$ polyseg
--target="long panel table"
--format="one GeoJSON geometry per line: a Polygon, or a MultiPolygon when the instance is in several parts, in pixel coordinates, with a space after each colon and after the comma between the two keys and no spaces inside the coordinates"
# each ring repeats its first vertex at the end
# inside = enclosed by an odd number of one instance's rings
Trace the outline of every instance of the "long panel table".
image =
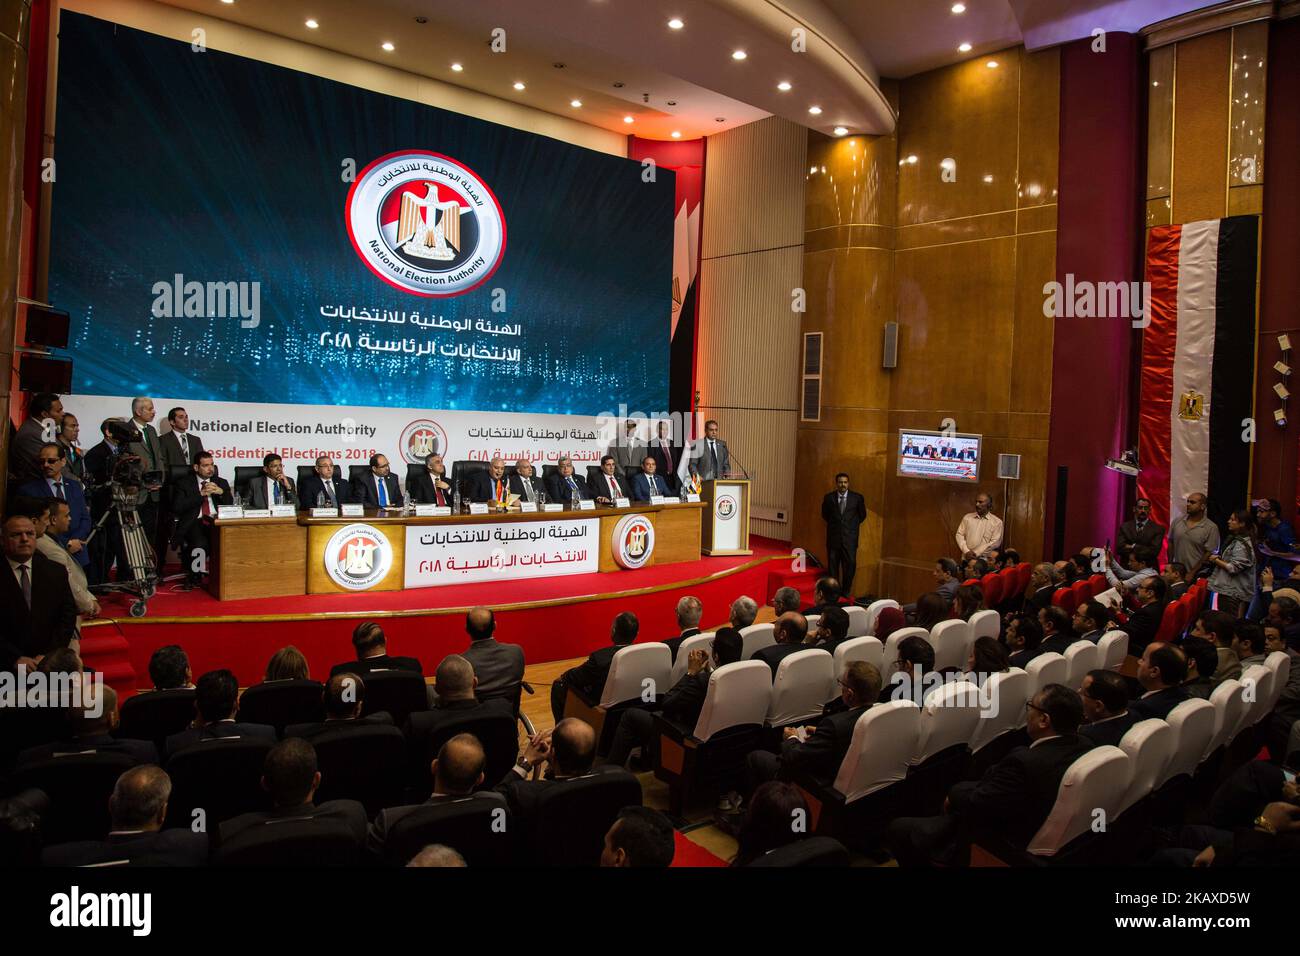
{"type": "Polygon", "coordinates": [[[634,503],[632,507],[554,512],[465,514],[424,518],[368,508],[362,517],[314,517],[303,511],[295,518],[243,518],[216,520],[214,554],[208,588],[218,600],[324,593],[353,593],[592,572],[605,572],[697,560],[701,553],[701,525],[706,502],[659,504],[634,503]]]}

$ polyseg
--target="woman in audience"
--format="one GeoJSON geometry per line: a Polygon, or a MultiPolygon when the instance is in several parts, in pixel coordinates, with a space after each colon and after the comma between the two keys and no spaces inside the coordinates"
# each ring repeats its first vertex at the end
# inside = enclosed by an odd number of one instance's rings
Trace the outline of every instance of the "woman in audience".
{"type": "Polygon", "coordinates": [[[964,621],[968,622],[973,614],[984,608],[982,587],[976,585],[962,585],[958,589],[954,597],[951,610],[954,615],[964,621]]]}
{"type": "Polygon", "coordinates": [[[1207,562],[1214,567],[1208,582],[1210,590],[1218,595],[1218,609],[1237,618],[1241,618],[1254,595],[1255,577],[1255,548],[1256,534],[1253,516],[1247,509],[1239,509],[1229,515],[1227,521],[1228,537],[1218,554],[1207,556],[1207,562]]]}
{"type": "Polygon", "coordinates": [[[799,788],[789,782],[769,781],[758,786],[754,792],[738,834],[738,851],[731,866],[746,866],[763,856],[804,836],[807,832],[808,808],[799,788]],[[795,826],[797,818],[803,819],[804,827],[795,826]]]}
{"type": "Polygon", "coordinates": [[[295,646],[289,645],[277,651],[270,660],[266,669],[264,680],[268,682],[284,680],[304,680],[309,678],[309,667],[306,658],[295,646]]]}
{"type": "Polygon", "coordinates": [[[990,674],[1006,672],[1009,668],[1007,650],[999,640],[990,636],[982,636],[973,643],[967,665],[967,679],[981,687],[990,674]]]}
{"type": "Polygon", "coordinates": [[[919,597],[916,604],[916,613],[913,625],[930,630],[937,624],[950,618],[952,614],[952,605],[943,596],[936,592],[927,592],[919,597]]]}
{"type": "Polygon", "coordinates": [[[906,626],[906,621],[902,610],[897,607],[885,607],[878,615],[875,626],[875,637],[883,643],[897,630],[906,626]]]}

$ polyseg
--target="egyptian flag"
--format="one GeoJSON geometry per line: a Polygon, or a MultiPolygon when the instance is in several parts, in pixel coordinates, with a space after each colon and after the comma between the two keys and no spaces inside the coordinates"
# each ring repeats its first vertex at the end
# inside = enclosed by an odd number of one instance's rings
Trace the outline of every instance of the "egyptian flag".
{"type": "Polygon", "coordinates": [[[1185,513],[1184,498],[1197,491],[1208,495],[1210,517],[1222,527],[1230,511],[1247,505],[1251,445],[1242,439],[1253,413],[1256,321],[1257,216],[1239,216],[1158,227],[1150,230],[1145,271],[1150,287],[1149,324],[1143,333],[1139,425],[1139,494],[1152,500],[1152,518],[1167,528],[1171,519],[1185,513]]]}

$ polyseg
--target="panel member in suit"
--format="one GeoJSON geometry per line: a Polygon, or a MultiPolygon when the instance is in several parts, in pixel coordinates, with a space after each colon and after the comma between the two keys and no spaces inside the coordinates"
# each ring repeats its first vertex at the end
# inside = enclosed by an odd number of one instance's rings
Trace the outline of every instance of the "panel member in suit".
{"type": "Polygon", "coordinates": [[[505,507],[505,503],[508,499],[509,489],[505,476],[505,462],[499,457],[494,457],[489,464],[488,471],[479,471],[473,474],[470,481],[470,501],[478,503],[488,502],[492,508],[500,509],[505,507]]]}
{"type": "Polygon", "coordinates": [[[1158,554],[1162,546],[1167,530],[1151,519],[1151,502],[1146,498],[1138,498],[1135,503],[1132,518],[1122,524],[1118,530],[1116,541],[1116,551],[1124,560],[1134,546],[1142,546],[1151,549],[1152,553],[1158,554]]]}
{"type": "Polygon", "coordinates": [[[190,729],[168,736],[164,744],[164,759],[168,759],[175,754],[204,740],[219,738],[244,737],[274,740],[276,735],[274,728],[269,725],[235,722],[238,698],[238,681],[228,668],[206,672],[198,678],[195,693],[196,717],[190,729]]]}
{"type": "Polygon", "coordinates": [[[362,622],[355,627],[352,636],[352,643],[356,653],[356,660],[342,663],[332,666],[330,677],[346,672],[356,674],[364,679],[370,672],[386,670],[408,670],[423,675],[422,667],[418,659],[412,657],[388,656],[385,633],[376,622],[362,622]]]}
{"type": "Polygon", "coordinates": [[[50,442],[42,445],[38,453],[38,461],[43,471],[43,478],[26,481],[16,489],[18,494],[43,500],[51,497],[66,501],[71,517],[69,532],[58,540],[84,569],[89,565],[89,550],[85,543],[91,531],[92,523],[83,485],[78,481],[64,477],[65,461],[63,447],[56,442],[50,442]]]}
{"type": "Polygon", "coordinates": [[[41,446],[57,439],[63,409],[60,397],[53,393],[36,393],[28,403],[28,416],[18,428],[10,444],[9,463],[10,474],[19,481],[42,478],[43,473],[38,460],[41,446]]]}
{"type": "Polygon", "coordinates": [[[141,435],[141,440],[128,445],[130,453],[139,456],[144,473],[159,472],[161,477],[155,482],[145,482],[140,489],[137,508],[141,522],[153,543],[160,573],[166,558],[166,537],[158,536],[159,516],[162,484],[167,478],[166,466],[158,433],[152,423],[156,415],[153,401],[146,397],[136,397],[132,403],[132,423],[141,435]]]}
{"type": "Polygon", "coordinates": [[[248,488],[248,507],[256,510],[267,509],[275,505],[298,504],[298,498],[293,480],[285,473],[282,458],[274,453],[264,456],[262,474],[254,477],[250,482],[248,488]]]}
{"type": "Polygon", "coordinates": [[[600,461],[600,471],[593,476],[589,483],[591,495],[599,507],[612,507],[616,498],[626,498],[630,495],[627,483],[619,473],[616,461],[611,455],[605,455],[600,461]]]}
{"type": "Polygon", "coordinates": [[[551,706],[554,719],[558,722],[563,719],[567,691],[571,688],[590,704],[594,705],[599,700],[614,656],[618,650],[633,643],[639,630],[639,622],[634,613],[622,612],[615,617],[610,630],[610,644],[591,653],[584,663],[566,671],[551,685],[551,706]]]}
{"type": "Polygon", "coordinates": [[[146,764],[129,769],[119,776],[109,801],[112,828],[104,841],[81,841],[48,847],[42,854],[43,866],[77,867],[124,861],[132,866],[194,867],[207,865],[209,852],[209,839],[207,833],[195,833],[186,826],[162,830],[172,789],[172,783],[167,773],[155,765],[146,764]]]}
{"type": "Polygon", "coordinates": [[[1091,748],[1091,743],[1077,733],[1084,712],[1078,694],[1060,684],[1048,684],[1029,703],[1027,730],[1032,745],[1015,749],[986,772],[980,782],[962,781],[951,787],[946,803],[946,814],[935,817],[901,817],[890,823],[886,839],[900,866],[967,865],[969,861],[969,840],[973,831],[987,831],[1017,847],[1025,847],[1054,807],[1061,780],[1072,763],[1091,748]]]}
{"type": "Polygon", "coordinates": [[[632,419],[627,419],[624,424],[624,433],[613,441],[605,450],[605,454],[614,458],[621,473],[639,466],[644,453],[643,447],[637,436],[637,422],[632,419]]]}
{"type": "Polygon", "coordinates": [[[351,491],[354,501],[362,504],[369,508],[379,508],[400,507],[402,503],[402,494],[400,482],[396,476],[391,474],[389,460],[383,454],[374,454],[369,460],[369,470],[354,480],[351,491]]]}
{"type": "Polygon", "coordinates": [[[352,502],[351,484],[338,476],[335,465],[329,456],[323,455],[317,458],[313,474],[303,479],[303,483],[299,490],[299,496],[304,508],[319,507],[333,507],[352,502]]]}
{"type": "Polygon", "coordinates": [[[181,549],[181,558],[187,585],[193,587],[201,585],[203,572],[198,569],[205,563],[197,560],[196,550],[202,549],[209,557],[212,553],[212,529],[219,505],[233,505],[233,496],[228,483],[215,474],[215,466],[211,454],[205,451],[198,451],[191,467],[192,477],[175,482],[171,490],[170,500],[176,525],[174,539],[181,549]]]}
{"type": "Polygon", "coordinates": [[[690,449],[691,465],[702,480],[707,480],[721,478],[730,472],[729,452],[726,443],[719,438],[718,421],[710,419],[705,422],[705,437],[695,441],[690,449]]]}
{"type": "Polygon", "coordinates": [[[646,455],[641,462],[641,472],[635,475],[632,480],[631,499],[637,501],[649,501],[652,496],[669,494],[670,490],[665,479],[657,473],[657,462],[654,456],[646,455]]]}
{"type": "Polygon", "coordinates": [[[646,453],[654,458],[656,465],[656,474],[669,485],[670,494],[678,494],[679,481],[676,472],[682,453],[681,446],[673,442],[671,423],[667,420],[660,420],[656,427],[656,435],[646,447],[646,453]]]}
{"type": "Polygon", "coordinates": [[[473,666],[477,683],[476,694],[480,700],[505,699],[517,711],[519,704],[525,667],[525,657],[522,646],[500,642],[494,638],[495,618],[491,608],[479,606],[467,611],[465,627],[471,643],[462,654],[473,666]]]}
{"type": "Polygon", "coordinates": [[[434,504],[440,506],[451,506],[454,501],[454,492],[442,455],[432,454],[425,461],[425,468],[412,476],[408,490],[414,502],[422,504],[434,504]]]}
{"type": "Polygon", "coordinates": [[[522,502],[530,502],[541,504],[544,493],[542,481],[539,477],[535,476],[532,464],[529,460],[521,458],[516,461],[515,474],[510,476],[508,482],[508,489],[511,494],[518,495],[522,502]]]}
{"type": "Polygon", "coordinates": [[[574,467],[571,459],[566,455],[557,460],[557,472],[547,479],[547,499],[553,502],[569,503],[575,500],[588,500],[592,497],[585,481],[574,474],[574,467]]]}
{"type": "Polygon", "coordinates": [[[774,623],[774,635],[776,643],[763,648],[754,653],[751,658],[767,664],[771,668],[774,681],[781,661],[787,656],[809,648],[804,646],[807,635],[807,619],[799,612],[787,612],[779,617],[774,623]]]}
{"type": "Polygon", "coordinates": [[[1190,697],[1182,685],[1186,680],[1188,668],[1186,658],[1181,649],[1168,643],[1154,642],[1146,646],[1138,665],[1137,678],[1145,693],[1128,708],[1141,720],[1154,718],[1165,719],[1173,708],[1190,697]]]}
{"type": "Polygon", "coordinates": [[[1107,745],[1118,746],[1127,731],[1141,719],[1129,710],[1127,687],[1124,677],[1116,672],[1104,669],[1089,671],[1083,681],[1080,695],[1084,710],[1085,722],[1078,732],[1095,746],[1107,745]]]}
{"type": "Polygon", "coordinates": [[[840,472],[835,477],[835,490],[824,495],[821,510],[822,518],[826,525],[827,573],[841,581],[843,594],[853,595],[852,582],[856,572],[856,560],[860,527],[867,517],[864,496],[850,490],[850,479],[848,473],[840,472]]]}
{"type": "Polygon", "coordinates": [[[852,661],[837,677],[845,709],[826,716],[815,726],[804,727],[805,741],[800,741],[797,727],[785,727],[780,756],[765,750],[750,751],[747,762],[751,791],[762,783],[780,777],[788,780],[791,774],[804,773],[823,783],[829,783],[833,780],[849,748],[857,720],[877,701],[883,681],[878,669],[867,661],[852,661]]]}
{"type": "Polygon", "coordinates": [[[0,671],[13,671],[19,664],[33,670],[45,655],[56,648],[68,646],[75,636],[77,610],[65,569],[37,552],[36,526],[31,517],[12,515],[5,519],[2,527],[5,564],[0,574],[0,618],[6,623],[0,630],[0,671]]]}

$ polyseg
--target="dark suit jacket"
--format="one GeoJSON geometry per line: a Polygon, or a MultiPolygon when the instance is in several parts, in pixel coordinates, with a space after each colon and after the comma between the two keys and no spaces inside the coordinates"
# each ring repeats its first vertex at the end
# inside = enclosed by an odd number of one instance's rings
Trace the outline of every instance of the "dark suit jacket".
{"type": "Polygon", "coordinates": [[[761,649],[752,656],[752,660],[759,660],[767,664],[771,668],[774,681],[780,663],[785,657],[809,648],[799,642],[790,644],[775,644],[761,649]]]}
{"type": "Polygon", "coordinates": [[[380,670],[408,670],[423,675],[422,666],[418,659],[412,657],[392,656],[386,654],[361,660],[355,660],[334,665],[331,669],[330,678],[340,673],[353,673],[364,679],[371,671],[380,670]]]}
{"type": "Polygon", "coordinates": [[[695,440],[690,451],[692,458],[692,465],[702,480],[717,479],[722,477],[731,470],[729,451],[725,441],[716,439],[716,452],[718,463],[718,474],[714,473],[712,461],[709,452],[708,440],[705,436],[695,440]]]}
{"type": "MultiPolygon", "coordinates": [[[[55,536],[55,540],[65,547],[70,539],[76,539],[84,542],[90,533],[92,526],[91,516],[83,485],[75,479],[70,478],[65,474],[63,480],[64,497],[68,504],[71,516],[71,521],[68,533],[55,536]]],[[[52,492],[45,478],[26,481],[16,489],[16,494],[42,499],[52,497],[52,492]]],[[[84,547],[71,557],[84,567],[89,564],[89,550],[84,547]]]]}
{"type": "Polygon", "coordinates": [[[1118,746],[1123,737],[1132,727],[1142,719],[1129,708],[1123,715],[1095,723],[1085,724],[1079,728],[1080,735],[1086,738],[1095,746],[1109,745],[1118,746]]]}
{"type": "MultiPolygon", "coordinates": [[[[577,778],[526,780],[512,769],[494,790],[505,797],[511,811],[521,822],[526,822],[531,818],[543,793],[554,787],[563,787],[568,780],[577,778]]],[[[620,774],[631,777],[632,775],[622,768],[607,764],[593,769],[588,775],[597,774],[620,774]]]]}
{"type": "Polygon", "coordinates": [[[443,728],[453,723],[482,716],[501,715],[514,717],[509,702],[501,698],[495,698],[483,701],[477,699],[463,700],[440,700],[435,707],[425,711],[412,713],[408,718],[403,731],[410,742],[422,745],[423,741],[434,736],[443,728]]]}
{"type": "Polygon", "coordinates": [[[692,627],[682,631],[675,637],[667,639],[663,642],[669,647],[672,661],[675,663],[679,648],[684,639],[702,633],[698,627],[692,627]]]}
{"type": "Polygon", "coordinates": [[[528,479],[516,474],[508,477],[507,484],[509,492],[518,495],[523,502],[529,500],[525,493],[524,484],[526,480],[530,483],[532,488],[533,500],[540,503],[541,496],[545,489],[542,479],[536,473],[528,479]]]}
{"type": "Polygon", "coordinates": [[[822,781],[828,782],[832,781],[850,746],[855,725],[868,708],[864,706],[833,713],[821,719],[814,734],[801,744],[795,737],[783,741],[781,753],[782,771],[802,771],[822,781]]]}
{"type": "Polygon", "coordinates": [[[682,446],[670,443],[672,460],[670,462],[660,446],[656,438],[645,448],[645,454],[653,457],[656,463],[656,473],[660,478],[664,479],[671,489],[670,493],[675,493],[679,483],[677,477],[676,470],[680,463],[682,452],[682,446]]]}
{"type": "MultiPolygon", "coordinates": [[[[303,479],[299,491],[299,498],[304,509],[316,507],[318,496],[324,493],[324,482],[317,474],[313,473],[303,479]]],[[[352,484],[341,476],[340,470],[336,467],[333,480],[335,504],[353,503],[352,484]]]]}
{"type": "Polygon", "coordinates": [[[613,658],[617,651],[628,645],[615,645],[611,644],[593,651],[584,663],[565,672],[560,679],[574,689],[591,704],[595,704],[601,695],[613,658]]]}
{"type": "Polygon", "coordinates": [[[1057,589],[1054,585],[1047,585],[1030,594],[1025,600],[1024,611],[1036,615],[1038,611],[1050,606],[1052,597],[1057,589]]]}
{"type": "MultiPolygon", "coordinates": [[[[202,497],[199,492],[199,479],[192,473],[186,480],[179,480],[172,485],[170,499],[172,510],[176,518],[176,538],[181,539],[187,534],[191,525],[201,520],[202,497]]],[[[228,481],[215,475],[209,480],[223,489],[220,495],[211,496],[212,517],[215,518],[217,508],[221,505],[233,505],[233,497],[228,481]]]]}
{"type": "Polygon", "coordinates": [[[164,470],[169,473],[172,467],[187,467],[193,464],[196,456],[203,451],[202,441],[191,433],[186,433],[186,441],[189,451],[188,461],[183,457],[179,438],[176,432],[169,431],[160,435],[159,442],[162,451],[163,465],[164,470]]]}
{"type": "Polygon", "coordinates": [[[51,846],[42,851],[41,864],[47,867],[80,867],[126,860],[129,866],[174,867],[194,867],[207,865],[209,853],[209,839],[207,833],[196,833],[187,828],[174,828],[165,830],[148,832],[110,833],[104,841],[80,841],[51,846]]]}
{"type": "MultiPolygon", "coordinates": [[[[250,509],[267,509],[274,503],[268,499],[266,474],[260,471],[249,483],[247,504],[250,509]]],[[[283,500],[281,504],[298,504],[297,492],[292,479],[286,476],[288,483],[287,491],[282,485],[281,491],[283,500]]]]}
{"type": "Polygon", "coordinates": [[[1116,541],[1118,550],[1135,545],[1143,545],[1151,548],[1158,552],[1162,545],[1167,532],[1166,528],[1162,527],[1152,520],[1148,519],[1143,528],[1139,531],[1134,520],[1130,519],[1122,524],[1119,529],[1116,541]]]}
{"type": "Polygon", "coordinates": [[[358,728],[367,728],[375,726],[393,726],[393,720],[390,714],[384,711],[353,719],[328,719],[324,721],[287,725],[283,737],[297,737],[309,740],[315,739],[327,734],[338,734],[345,735],[351,730],[358,728]]]}
{"type": "Polygon", "coordinates": [[[1065,633],[1055,634],[1041,641],[1038,649],[1039,653],[1055,653],[1064,655],[1066,649],[1081,639],[1071,631],[1065,633]]]}
{"type": "Polygon", "coordinates": [[[77,612],[66,569],[37,552],[30,561],[32,603],[29,609],[18,582],[6,558],[0,556],[0,621],[4,622],[0,627],[0,671],[13,670],[19,657],[44,655],[57,648],[67,646],[75,634],[77,612]]]}
{"type": "Polygon", "coordinates": [[[1039,645],[1031,649],[1026,648],[1017,651],[1009,655],[1009,666],[1023,668],[1036,657],[1043,653],[1042,642],[1039,645]]]}
{"type": "Polygon", "coordinates": [[[268,740],[274,742],[276,738],[275,728],[269,725],[250,723],[239,723],[232,721],[223,721],[208,725],[200,729],[192,728],[167,737],[164,743],[164,759],[168,759],[177,753],[207,739],[242,737],[268,740]]]}
{"type": "MultiPolygon", "coordinates": [[[[161,470],[164,482],[168,476],[166,463],[156,427],[151,423],[142,426],[132,422],[142,435],[142,441],[129,443],[127,447],[130,454],[137,455],[141,460],[141,466],[145,472],[161,470]]],[[[141,487],[139,502],[151,501],[158,502],[161,491],[150,491],[141,487]]]]}
{"type": "Polygon", "coordinates": [[[105,486],[110,477],[108,469],[109,460],[113,453],[106,441],[102,441],[89,449],[84,456],[83,474],[88,482],[92,483],[96,486],[90,497],[90,505],[92,520],[97,520],[109,506],[110,490],[105,486]]]}
{"type": "Polygon", "coordinates": [[[153,742],[139,740],[114,738],[108,735],[95,735],[87,737],[73,737],[65,740],[29,748],[19,753],[18,764],[22,765],[50,758],[56,753],[78,753],[92,750],[101,753],[120,753],[129,755],[141,764],[159,764],[159,755],[153,742]]]}
{"type": "Polygon", "coordinates": [[[369,826],[366,841],[367,849],[374,854],[382,854],[389,833],[400,820],[414,812],[426,807],[466,800],[487,800],[489,805],[495,804],[503,807],[507,805],[504,795],[494,790],[484,790],[465,796],[433,794],[423,804],[394,807],[382,809],[369,826]]]}
{"type": "Polygon", "coordinates": [[[661,703],[662,716],[691,733],[698,721],[707,693],[711,670],[706,668],[694,675],[687,673],[668,691],[661,703]]]}
{"type": "Polygon", "coordinates": [[[1163,605],[1157,601],[1131,612],[1122,628],[1129,636],[1128,655],[1140,657],[1149,643],[1153,640],[1158,631],[1163,614],[1163,605]]]}
{"type": "Polygon", "coordinates": [[[864,497],[859,493],[850,490],[847,494],[844,514],[840,513],[838,506],[838,492],[832,491],[824,496],[821,509],[821,515],[826,524],[826,537],[828,549],[844,548],[855,552],[858,545],[860,525],[866,520],[867,514],[864,497]]]}
{"type": "Polygon", "coordinates": [[[219,843],[224,849],[238,844],[243,836],[269,822],[298,818],[329,819],[343,822],[355,836],[358,846],[364,845],[369,822],[363,804],[353,800],[339,799],[308,807],[280,808],[268,811],[255,811],[237,816],[221,824],[219,832],[219,843]]]}
{"type": "MultiPolygon", "coordinates": [[[[471,475],[469,487],[470,491],[470,501],[475,502],[488,502],[496,500],[494,488],[494,480],[487,471],[478,471],[471,475]]],[[[507,497],[509,492],[509,477],[503,474],[501,481],[506,485],[507,497]]]]}
{"type": "MultiPolygon", "coordinates": [[[[547,498],[549,502],[567,503],[572,499],[574,492],[558,472],[549,477],[546,481],[547,498]]],[[[576,486],[577,497],[581,500],[591,499],[592,495],[584,479],[580,477],[575,473],[572,477],[576,486]]]]}
{"type": "Polygon", "coordinates": [[[521,646],[496,641],[495,637],[472,641],[462,654],[473,666],[477,680],[476,694],[480,699],[503,698],[517,706],[525,668],[525,656],[521,646]]]}
{"type": "Polygon", "coordinates": [[[1018,847],[1025,847],[1048,816],[1056,800],[1061,780],[1071,764],[1092,747],[1091,742],[1076,735],[1062,736],[1040,741],[1036,746],[1016,748],[986,772],[979,782],[966,781],[955,784],[949,792],[950,811],[974,826],[988,829],[1018,847]]]}
{"type": "Polygon", "coordinates": [[[610,497],[609,477],[613,478],[619,490],[618,497],[631,497],[630,489],[623,475],[616,471],[613,476],[606,476],[603,471],[597,472],[591,479],[588,484],[591,497],[596,499],[610,497]]]}
{"type": "Polygon", "coordinates": [[[21,481],[38,478],[44,474],[38,460],[40,447],[45,443],[45,423],[28,416],[16,431],[11,442],[9,455],[10,473],[21,481]]]}
{"type": "MultiPolygon", "coordinates": [[[[649,486],[649,477],[642,472],[633,476],[631,487],[631,499],[638,501],[648,501],[652,493],[649,486]]],[[[669,495],[673,493],[663,475],[656,472],[655,477],[657,489],[656,493],[660,495],[669,495]]]]}
{"type": "MultiPolygon", "coordinates": [[[[438,504],[432,477],[426,467],[412,476],[408,489],[414,502],[424,504],[438,504]]],[[[455,495],[450,476],[445,473],[441,476],[442,481],[447,484],[448,488],[443,490],[444,505],[449,506],[453,504],[455,495]]]]}
{"type": "Polygon", "coordinates": [[[1138,720],[1144,720],[1153,718],[1166,719],[1173,708],[1191,697],[1181,685],[1164,689],[1140,698],[1129,705],[1129,712],[1135,714],[1138,720]]]}
{"type": "MultiPolygon", "coordinates": [[[[351,489],[353,503],[360,503],[368,507],[379,508],[378,491],[376,477],[372,471],[368,470],[352,482],[351,489]]],[[[400,507],[402,503],[402,494],[400,482],[396,475],[389,473],[384,479],[389,507],[400,507]]]]}

